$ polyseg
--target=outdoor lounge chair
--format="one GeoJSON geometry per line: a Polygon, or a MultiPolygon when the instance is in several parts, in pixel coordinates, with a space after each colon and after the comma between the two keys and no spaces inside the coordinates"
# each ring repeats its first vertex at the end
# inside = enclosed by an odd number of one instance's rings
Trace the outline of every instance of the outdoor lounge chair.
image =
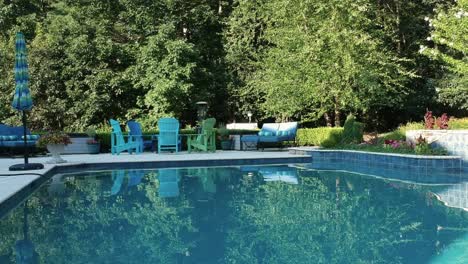
{"type": "Polygon", "coordinates": [[[179,147],[180,143],[179,130],[179,121],[174,118],[162,118],[158,120],[158,127],[159,131],[158,140],[158,154],[162,151],[174,151],[177,153],[180,149],[179,147]]]}
{"type": "Polygon", "coordinates": [[[188,151],[190,154],[192,150],[209,152],[208,151],[216,152],[216,147],[215,140],[216,136],[214,128],[215,122],[216,124],[216,119],[212,118],[208,118],[202,122],[201,133],[199,134],[189,134],[187,139],[188,151]]]}
{"type": "Polygon", "coordinates": [[[111,118],[110,123],[112,127],[111,140],[111,151],[112,155],[119,155],[119,154],[124,151],[128,151],[130,155],[134,152],[136,153],[140,153],[140,145],[136,140],[135,141],[131,135],[129,136],[127,141],[125,141],[124,136],[122,132],[120,127],[120,123],[117,121],[112,119],[111,118]]]}
{"type": "Polygon", "coordinates": [[[142,132],[141,124],[139,122],[132,120],[131,120],[127,122],[127,125],[129,129],[129,134],[134,140],[138,142],[139,148],[139,152],[143,152],[144,149],[150,149],[153,153],[155,150],[155,148],[153,143],[154,139],[155,141],[156,135],[148,135],[145,137],[149,137],[152,139],[147,139],[146,141],[142,132]]]}
{"type": "MultiPolygon", "coordinates": [[[[6,149],[10,151],[14,149],[23,149],[24,145],[23,132],[24,134],[23,126],[13,127],[1,124],[0,125],[0,147],[6,149]]],[[[38,139],[39,139],[39,135],[31,135],[29,129],[27,129],[27,148],[34,148],[38,139]]]]}
{"type": "Polygon", "coordinates": [[[241,143],[257,143],[257,150],[261,145],[262,149],[266,144],[280,143],[294,141],[296,136],[298,122],[286,122],[284,123],[265,123],[262,127],[261,131],[258,132],[258,135],[248,135],[241,137],[241,143]]]}

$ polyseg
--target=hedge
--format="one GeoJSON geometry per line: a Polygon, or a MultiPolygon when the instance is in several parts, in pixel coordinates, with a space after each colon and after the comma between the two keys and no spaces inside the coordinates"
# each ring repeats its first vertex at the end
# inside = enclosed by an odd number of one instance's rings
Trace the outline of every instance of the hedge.
{"type": "Polygon", "coordinates": [[[335,146],[340,143],[343,131],[343,128],[339,127],[317,127],[319,128],[303,129],[298,129],[296,138],[296,142],[298,146],[316,146],[331,147],[335,146]]]}

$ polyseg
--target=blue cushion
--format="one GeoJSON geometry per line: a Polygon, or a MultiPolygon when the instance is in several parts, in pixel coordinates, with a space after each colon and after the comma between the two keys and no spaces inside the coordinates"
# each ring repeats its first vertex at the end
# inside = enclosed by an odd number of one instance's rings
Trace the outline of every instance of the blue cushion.
{"type": "Polygon", "coordinates": [[[13,135],[4,135],[6,136],[1,136],[2,140],[5,141],[10,141],[17,140],[18,138],[17,136],[13,135]]]}
{"type": "Polygon", "coordinates": [[[273,136],[273,132],[264,132],[264,136],[273,136]]]}
{"type": "Polygon", "coordinates": [[[264,133],[264,131],[259,131],[258,134],[258,136],[264,136],[265,131],[264,133]]]}
{"type": "MultiPolygon", "coordinates": [[[[26,136],[27,140],[38,140],[40,136],[38,135],[28,135],[26,136]]],[[[21,139],[24,139],[24,136],[22,136],[21,139]]]]}
{"type": "MultiPolygon", "coordinates": [[[[15,140],[11,141],[3,141],[2,144],[3,147],[23,147],[24,145],[24,141],[18,140],[15,140]]],[[[28,141],[27,144],[27,146],[35,146],[35,142],[31,141],[28,141]]]]}

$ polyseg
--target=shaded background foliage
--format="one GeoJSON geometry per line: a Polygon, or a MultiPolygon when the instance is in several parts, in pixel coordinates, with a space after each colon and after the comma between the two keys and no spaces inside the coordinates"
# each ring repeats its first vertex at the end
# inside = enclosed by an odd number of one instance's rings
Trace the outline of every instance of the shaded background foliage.
{"type": "Polygon", "coordinates": [[[466,16],[454,17],[462,10],[467,13],[466,1],[418,0],[406,1],[398,0],[360,1],[293,0],[256,1],[240,0],[166,0],[154,1],[106,0],[30,0],[3,0],[0,6],[0,121],[9,124],[19,123],[19,116],[9,107],[13,90],[14,35],[19,29],[26,34],[28,42],[32,92],[36,106],[31,113],[31,127],[40,130],[52,128],[79,131],[89,126],[103,126],[110,117],[122,120],[140,119],[148,130],[155,127],[157,119],[163,116],[176,116],[185,124],[194,124],[196,119],[195,102],[202,100],[210,103],[210,112],[219,122],[244,121],[248,111],[253,112],[253,120],[300,120],[304,126],[325,125],[342,125],[344,116],[352,112],[367,124],[367,129],[387,129],[406,121],[420,119],[426,109],[462,116],[467,114],[466,73],[466,16]],[[456,36],[451,47],[443,35],[456,36]],[[434,56],[429,50],[437,50],[440,56],[434,56]]]}

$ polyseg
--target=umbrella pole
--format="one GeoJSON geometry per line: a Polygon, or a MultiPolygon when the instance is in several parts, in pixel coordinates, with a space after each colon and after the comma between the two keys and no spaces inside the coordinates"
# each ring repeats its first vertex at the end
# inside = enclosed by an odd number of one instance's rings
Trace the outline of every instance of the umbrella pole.
{"type": "Polygon", "coordinates": [[[26,111],[22,111],[22,118],[23,126],[24,146],[24,163],[26,164],[30,163],[28,161],[29,151],[27,143],[27,131],[26,124],[27,120],[26,115],[26,111]]]}

